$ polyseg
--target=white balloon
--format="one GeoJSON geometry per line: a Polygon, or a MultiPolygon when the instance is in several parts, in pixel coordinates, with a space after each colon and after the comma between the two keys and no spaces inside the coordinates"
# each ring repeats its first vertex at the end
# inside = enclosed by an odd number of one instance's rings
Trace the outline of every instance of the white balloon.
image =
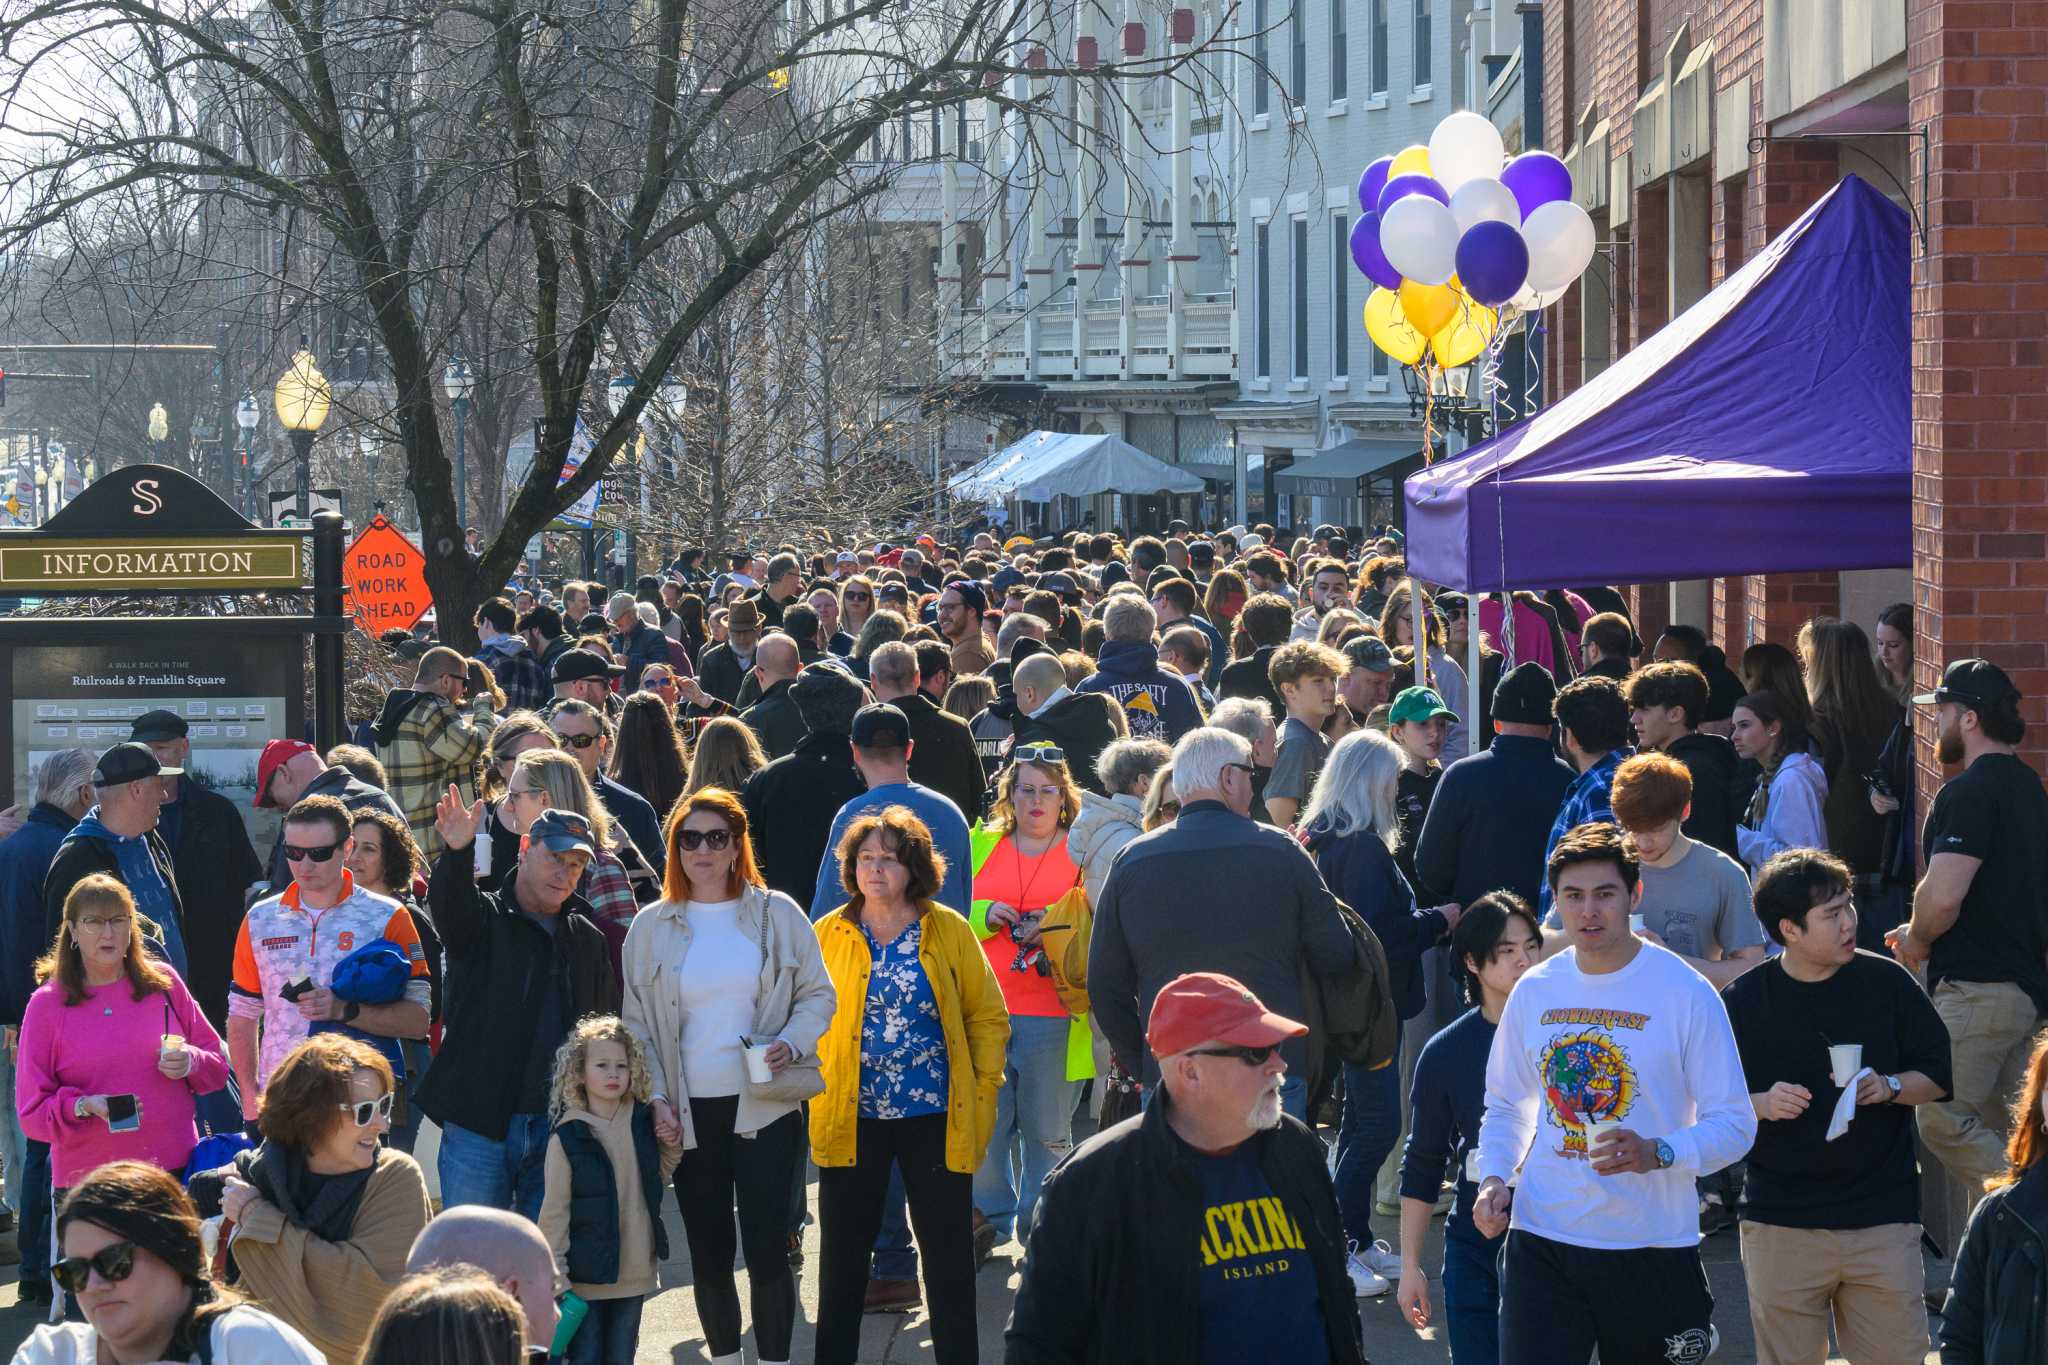
{"type": "Polygon", "coordinates": [[[1498,221],[1520,228],[1521,212],[1513,193],[1497,179],[1486,177],[1469,180],[1451,194],[1450,207],[1460,235],[1480,222],[1498,221]]]}
{"type": "Polygon", "coordinates": [[[1569,285],[1550,290],[1538,291],[1525,284],[1522,290],[1509,302],[1509,306],[1526,313],[1548,307],[1564,296],[1569,290],[1569,285]]]}
{"type": "Polygon", "coordinates": [[[1426,195],[1416,194],[1401,198],[1392,205],[1380,223],[1380,245],[1389,262],[1405,279],[1436,286],[1447,282],[1455,270],[1455,252],[1460,233],[1449,207],[1426,195]]]}
{"type": "Polygon", "coordinates": [[[1595,227],[1584,209],[1566,199],[1539,205],[1522,224],[1522,232],[1531,254],[1527,285],[1540,292],[1565,287],[1578,278],[1590,262],[1595,248],[1595,227]]]}
{"type": "Polygon", "coordinates": [[[1444,118],[1431,135],[1428,146],[1432,175],[1452,194],[1462,185],[1474,179],[1498,177],[1504,165],[1504,146],[1500,133],[1486,117],[1471,111],[1458,111],[1444,118]]]}

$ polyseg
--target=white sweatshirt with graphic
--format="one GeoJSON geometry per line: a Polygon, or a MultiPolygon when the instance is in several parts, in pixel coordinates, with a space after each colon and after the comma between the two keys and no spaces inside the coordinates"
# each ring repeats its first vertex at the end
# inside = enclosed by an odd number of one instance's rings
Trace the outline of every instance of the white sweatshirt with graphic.
{"type": "Polygon", "coordinates": [[[1586,974],[1577,967],[1575,949],[1561,951],[1527,972],[1511,992],[1489,1055],[1485,1107],[1476,1162],[1478,1180],[1494,1176],[1515,1182],[1511,1226],[1555,1241],[1596,1249],[1695,1246],[1700,1239],[1694,1178],[1721,1169],[1746,1155],[1757,1127],[1727,1012],[1712,985],[1672,952],[1644,942],[1628,966],[1607,974],[1586,974]],[[1586,1155],[1587,1121],[1613,1118],[1639,1137],[1668,1141],[1676,1160],[1662,1172],[1596,1175],[1586,1155]]]}

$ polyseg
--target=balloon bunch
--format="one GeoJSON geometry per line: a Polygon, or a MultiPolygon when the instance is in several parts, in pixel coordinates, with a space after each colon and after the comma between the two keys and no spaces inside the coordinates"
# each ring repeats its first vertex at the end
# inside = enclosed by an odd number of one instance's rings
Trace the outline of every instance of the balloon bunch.
{"type": "Polygon", "coordinates": [[[1416,365],[1430,355],[1439,367],[1468,364],[1489,346],[1499,329],[1501,314],[1534,311],[1558,299],[1589,265],[1596,244],[1592,220],[1572,199],[1571,173],[1556,156],[1532,150],[1507,161],[1499,131],[1479,113],[1459,111],[1440,121],[1426,146],[1418,144],[1372,162],[1361,176],[1358,192],[1362,212],[1349,237],[1354,263],[1377,286],[1366,304],[1364,322],[1372,341],[1401,365],[1416,365]]]}

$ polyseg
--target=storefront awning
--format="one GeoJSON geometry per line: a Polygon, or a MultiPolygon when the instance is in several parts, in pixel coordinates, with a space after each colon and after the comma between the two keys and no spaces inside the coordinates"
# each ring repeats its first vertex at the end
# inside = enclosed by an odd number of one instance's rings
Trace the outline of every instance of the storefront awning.
{"type": "Polygon", "coordinates": [[[1420,455],[1419,445],[1399,440],[1358,438],[1299,460],[1288,470],[1275,476],[1275,493],[1282,494],[1354,498],[1358,496],[1358,479],[1420,455]]]}

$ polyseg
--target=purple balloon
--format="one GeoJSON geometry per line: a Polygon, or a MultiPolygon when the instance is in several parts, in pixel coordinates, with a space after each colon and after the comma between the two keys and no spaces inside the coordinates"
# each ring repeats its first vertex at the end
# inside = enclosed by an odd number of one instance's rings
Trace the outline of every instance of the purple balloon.
{"type": "Polygon", "coordinates": [[[1362,210],[1367,213],[1376,213],[1380,193],[1385,187],[1394,158],[1387,154],[1370,163],[1361,176],[1358,188],[1358,198],[1362,210]]]}
{"type": "Polygon", "coordinates": [[[1374,283],[1390,289],[1398,289],[1404,277],[1388,261],[1381,248],[1379,240],[1379,218],[1377,213],[1369,212],[1362,215],[1354,224],[1350,233],[1350,249],[1357,268],[1374,283]]]}
{"type": "Polygon", "coordinates": [[[1455,257],[1458,276],[1467,294],[1476,302],[1489,307],[1496,307],[1513,298],[1526,282],[1529,265],[1528,248],[1518,229],[1512,225],[1492,220],[1476,224],[1464,233],[1458,244],[1455,257]]]}
{"type": "Polygon", "coordinates": [[[1435,179],[1425,175],[1411,173],[1390,178],[1376,201],[1375,210],[1382,220],[1391,206],[1400,199],[1412,194],[1425,194],[1444,204],[1449,205],[1449,195],[1435,179]]]}
{"type": "Polygon", "coordinates": [[[1533,150],[1517,155],[1501,172],[1500,179],[1515,197],[1524,220],[1538,207],[1545,203],[1572,198],[1573,186],[1570,172],[1559,158],[1547,152],[1533,150]]]}

